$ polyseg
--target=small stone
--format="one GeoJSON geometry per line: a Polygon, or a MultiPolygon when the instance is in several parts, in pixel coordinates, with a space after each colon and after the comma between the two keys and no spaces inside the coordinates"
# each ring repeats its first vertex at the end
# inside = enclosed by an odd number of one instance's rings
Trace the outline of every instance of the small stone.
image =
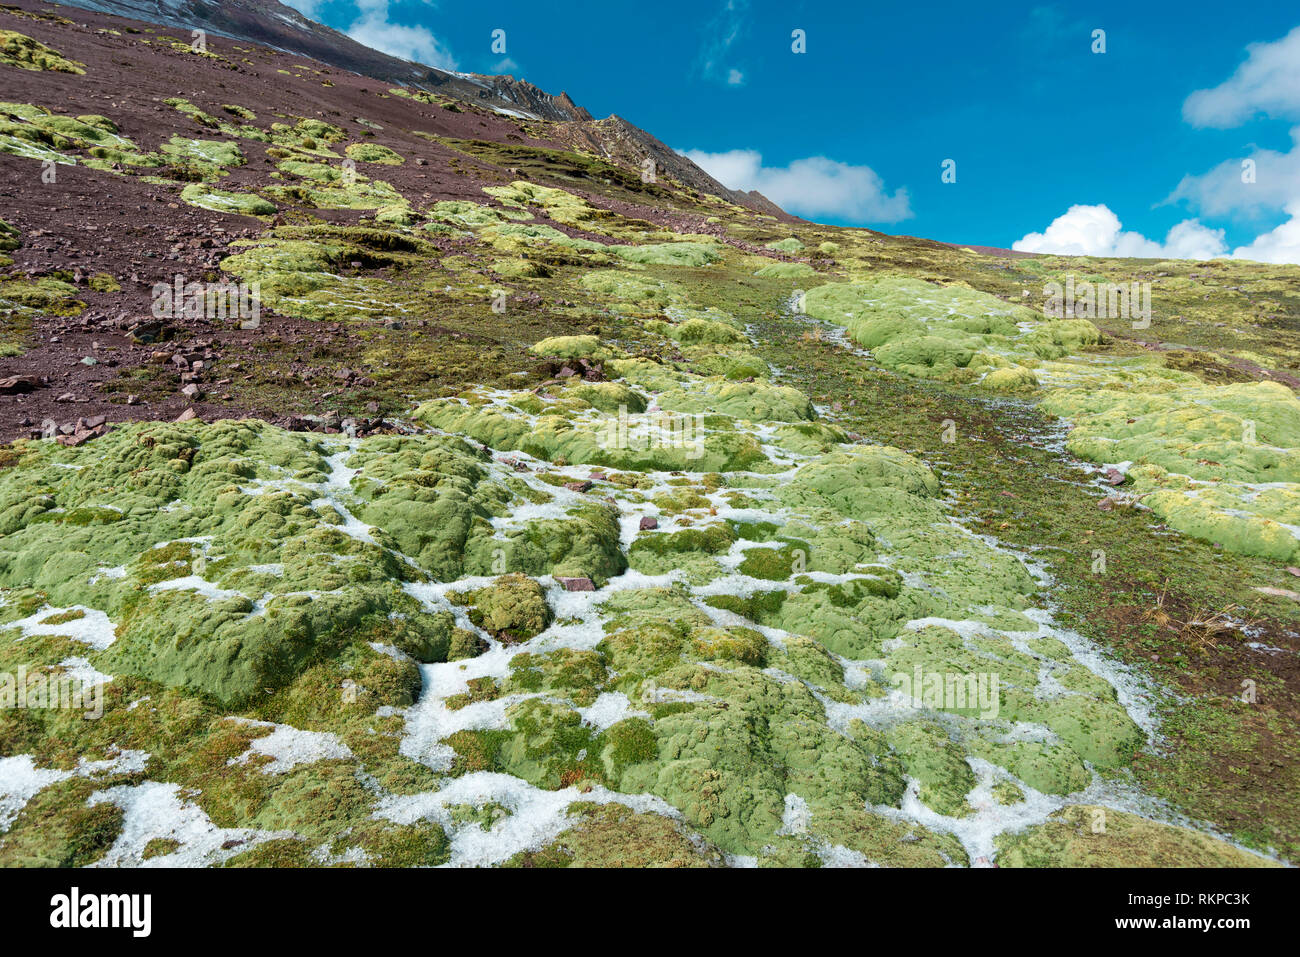
{"type": "Polygon", "coordinates": [[[572,481],[564,483],[564,487],[568,490],[579,493],[586,493],[592,486],[591,481],[572,481]]]}
{"type": "Polygon", "coordinates": [[[580,591],[585,592],[591,592],[596,590],[593,581],[587,577],[557,577],[556,580],[566,591],[576,592],[580,591]]]}
{"type": "Polygon", "coordinates": [[[192,407],[188,408],[177,417],[176,422],[184,422],[193,420],[197,418],[197,414],[192,407]]]}
{"type": "Polygon", "coordinates": [[[658,529],[658,519],[652,516],[645,516],[640,519],[639,529],[643,531],[658,529]]]}

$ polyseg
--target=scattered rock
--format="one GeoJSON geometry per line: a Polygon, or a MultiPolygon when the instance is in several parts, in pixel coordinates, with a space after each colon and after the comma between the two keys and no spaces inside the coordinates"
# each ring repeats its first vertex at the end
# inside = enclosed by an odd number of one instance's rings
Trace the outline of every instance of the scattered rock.
{"type": "Polygon", "coordinates": [[[596,590],[593,581],[587,577],[557,577],[556,580],[566,591],[575,592],[591,592],[596,590]]]}
{"type": "Polygon", "coordinates": [[[32,375],[16,375],[0,380],[0,394],[18,394],[29,393],[44,386],[48,383],[43,379],[32,375]]]}
{"type": "Polygon", "coordinates": [[[150,318],[129,322],[124,330],[132,341],[138,344],[151,344],[168,340],[174,336],[176,330],[170,324],[164,321],[150,318]]]}
{"type": "Polygon", "coordinates": [[[1300,593],[1293,590],[1278,588],[1267,586],[1255,587],[1257,592],[1267,595],[1287,598],[1300,601],[1300,593]]]}

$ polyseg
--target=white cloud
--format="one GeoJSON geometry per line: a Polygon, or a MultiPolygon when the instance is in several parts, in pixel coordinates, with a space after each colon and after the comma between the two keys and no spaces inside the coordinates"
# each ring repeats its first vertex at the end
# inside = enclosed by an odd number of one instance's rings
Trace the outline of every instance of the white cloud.
{"type": "Polygon", "coordinates": [[[1271,263],[1300,263],[1300,201],[1290,203],[1286,209],[1290,219],[1269,232],[1257,237],[1251,244],[1237,248],[1233,253],[1233,257],[1271,263]]]}
{"type": "MultiPolygon", "coordinates": [[[[1287,221],[1232,251],[1232,257],[1274,263],[1300,263],[1300,126],[1291,129],[1292,148],[1286,152],[1255,148],[1249,156],[1225,160],[1201,175],[1185,175],[1165,202],[1185,201],[1203,215],[1259,217],[1285,211],[1287,221]],[[1252,181],[1243,181],[1243,160],[1253,162],[1252,181]]],[[[1247,58],[1230,78],[1215,88],[1193,92],[1183,104],[1183,118],[1197,126],[1224,128],[1240,125],[1262,114],[1275,118],[1300,118],[1300,26],[1276,42],[1249,45],[1247,58]]]]}
{"type": "Polygon", "coordinates": [[[1165,202],[1188,201],[1203,215],[1218,216],[1233,214],[1257,216],[1280,211],[1300,195],[1300,126],[1290,132],[1296,146],[1286,153],[1267,149],[1256,149],[1247,156],[1226,160],[1205,173],[1198,175],[1185,175],[1165,202]],[[1243,162],[1247,158],[1254,162],[1254,182],[1242,182],[1243,162]]]}
{"type": "Polygon", "coordinates": [[[1183,104],[1183,117],[1195,126],[1221,128],[1236,126],[1261,113],[1277,118],[1300,118],[1300,27],[1296,27],[1280,40],[1249,45],[1247,58],[1229,79],[1216,87],[1193,92],[1183,104]]]}
{"type": "Polygon", "coordinates": [[[818,156],[795,160],[785,167],[764,167],[761,153],[754,150],[734,150],[718,153],[695,150],[680,151],[729,189],[757,190],[789,212],[804,216],[835,216],[854,221],[891,223],[912,217],[908,192],[904,187],[888,194],[880,176],[867,166],[854,166],[818,156]]]}
{"type": "MultiPolygon", "coordinates": [[[[1288,218],[1279,226],[1232,250],[1231,257],[1276,263],[1300,263],[1300,126],[1291,130],[1293,145],[1289,152],[1254,148],[1249,155],[1225,160],[1201,175],[1185,175],[1164,202],[1186,201],[1200,216],[1260,217],[1285,212],[1288,218]],[[1253,162],[1252,176],[1243,181],[1243,160],[1253,162]]],[[[1196,126],[1222,128],[1240,125],[1262,114],[1275,118],[1300,118],[1300,26],[1278,41],[1249,45],[1245,61],[1221,85],[1192,93],[1183,103],[1183,119],[1196,126]]],[[[1106,205],[1075,205],[1041,232],[1031,232],[1013,244],[1013,250],[1074,255],[1206,259],[1229,255],[1223,229],[1215,229],[1189,218],[1172,227],[1162,243],[1134,231],[1124,231],[1118,217],[1106,205]]]]}
{"type": "Polygon", "coordinates": [[[733,56],[732,48],[746,30],[749,0],[726,0],[717,14],[707,25],[701,33],[707,38],[698,55],[696,67],[699,73],[706,78],[722,81],[731,86],[738,86],[744,83],[744,73],[729,63],[733,56]]]}
{"type": "Polygon", "coordinates": [[[309,19],[318,20],[318,13],[323,0],[282,0],[286,5],[297,11],[309,19]]]}
{"type": "Polygon", "coordinates": [[[389,0],[357,0],[359,18],[344,32],[356,41],[390,55],[445,70],[456,69],[456,61],[430,30],[420,26],[408,26],[391,22],[389,18],[389,0]]]}
{"type": "Polygon", "coordinates": [[[1227,251],[1223,229],[1211,229],[1195,219],[1184,220],[1171,228],[1163,243],[1154,241],[1135,231],[1124,231],[1117,215],[1103,204],[1071,206],[1067,212],[1053,220],[1044,232],[1031,232],[1013,244],[1012,248],[1017,251],[1107,257],[1128,257],[1172,259],[1209,259],[1225,255],[1227,251]]]}

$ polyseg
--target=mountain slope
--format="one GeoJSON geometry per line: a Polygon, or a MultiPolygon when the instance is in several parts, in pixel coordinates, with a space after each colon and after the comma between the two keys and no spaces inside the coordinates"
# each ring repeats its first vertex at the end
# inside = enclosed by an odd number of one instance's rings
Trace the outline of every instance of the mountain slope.
{"type": "Polygon", "coordinates": [[[275,0],[224,0],[218,3],[196,0],[67,0],[67,5],[190,30],[199,28],[217,35],[256,42],[366,76],[409,87],[434,92],[527,119],[574,123],[576,127],[557,136],[573,147],[590,149],[635,169],[648,157],[654,161],[658,170],[700,190],[763,213],[784,216],[784,211],[756,191],[744,192],[727,189],[693,163],[642,130],[616,116],[597,122],[564,92],[554,97],[526,81],[509,77],[445,71],[393,57],[367,47],[334,30],[309,19],[275,0]]]}
{"type": "Polygon", "coordinates": [[[377,79],[427,90],[436,90],[455,97],[548,120],[585,120],[591,117],[564,94],[554,97],[526,82],[509,77],[454,73],[397,58],[364,46],[345,35],[305,17],[292,8],[272,0],[223,0],[214,3],[203,0],[68,0],[70,6],[188,30],[201,29],[216,35],[255,42],[377,79]]]}
{"type": "Polygon", "coordinates": [[[199,56],[182,32],[22,0],[0,9],[0,485],[0,695],[20,668],[45,693],[70,683],[91,697],[57,707],[0,707],[0,865],[539,865],[1266,866],[1300,858],[1300,638],[1294,628],[1300,491],[1300,269],[1288,266],[1000,256],[761,213],[714,195],[688,171],[643,180],[638,155],[658,148],[614,122],[533,120],[219,36],[199,56]],[[1150,283],[1148,324],[1075,303],[1053,315],[1038,292],[1085,275],[1090,283],[1150,283]]]}

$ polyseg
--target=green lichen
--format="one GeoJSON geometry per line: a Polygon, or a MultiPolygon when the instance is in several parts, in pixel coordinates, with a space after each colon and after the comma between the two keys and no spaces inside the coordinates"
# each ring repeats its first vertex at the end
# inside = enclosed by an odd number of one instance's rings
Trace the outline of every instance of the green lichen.
{"type": "Polygon", "coordinates": [[[85,73],[85,65],[65,57],[55,50],[26,35],[11,30],[0,30],[0,65],[10,66],[33,71],[50,71],[80,75],[85,73]]]}
{"type": "Polygon", "coordinates": [[[401,165],[405,162],[404,158],[393,150],[380,144],[372,143],[354,143],[347,146],[344,153],[347,157],[357,161],[383,165],[401,165]]]}
{"type": "Polygon", "coordinates": [[[492,585],[463,595],[460,599],[471,605],[470,617],[475,624],[502,640],[512,642],[527,640],[542,632],[550,622],[551,614],[543,589],[536,581],[521,574],[508,574],[500,578],[492,585]]]}
{"type": "Polygon", "coordinates": [[[278,209],[275,205],[253,194],[233,192],[214,189],[198,183],[187,185],[181,192],[182,200],[198,207],[219,212],[234,213],[253,216],[273,216],[278,209]]]}

